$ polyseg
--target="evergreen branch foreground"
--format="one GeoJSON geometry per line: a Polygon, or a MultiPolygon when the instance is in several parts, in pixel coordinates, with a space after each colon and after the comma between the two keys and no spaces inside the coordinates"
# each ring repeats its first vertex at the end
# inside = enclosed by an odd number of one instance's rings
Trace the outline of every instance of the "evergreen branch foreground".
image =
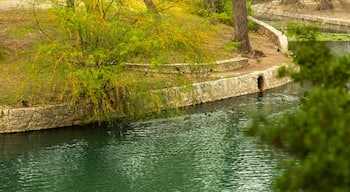
{"type": "Polygon", "coordinates": [[[300,71],[296,73],[285,69],[281,70],[281,75],[289,75],[295,79],[298,83],[311,82],[316,88],[306,93],[295,113],[286,113],[282,119],[273,121],[263,116],[257,117],[252,127],[247,130],[248,135],[254,135],[259,137],[263,141],[268,143],[277,148],[282,148],[290,154],[287,159],[283,160],[282,167],[282,174],[276,178],[275,191],[298,191],[311,192],[328,191],[341,192],[350,191],[350,163],[349,159],[350,155],[350,142],[349,138],[350,134],[350,97],[349,93],[350,63],[350,56],[337,57],[331,54],[330,50],[326,47],[324,43],[316,41],[315,35],[309,30],[300,30],[295,33],[304,36],[308,36],[307,40],[300,40],[297,47],[293,48],[295,52],[294,62],[300,67],[300,71]]]}

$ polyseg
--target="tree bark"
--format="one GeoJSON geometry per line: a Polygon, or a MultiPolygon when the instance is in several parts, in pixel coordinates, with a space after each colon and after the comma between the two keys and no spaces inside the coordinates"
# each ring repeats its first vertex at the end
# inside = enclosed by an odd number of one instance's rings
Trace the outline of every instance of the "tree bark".
{"type": "Polygon", "coordinates": [[[149,12],[153,14],[155,19],[158,20],[160,20],[160,15],[155,5],[152,0],[144,0],[144,2],[149,12]]]}
{"type": "Polygon", "coordinates": [[[279,3],[283,5],[292,4],[299,4],[300,2],[300,0],[283,0],[279,3]]]}
{"type": "Polygon", "coordinates": [[[334,8],[332,2],[332,0],[320,0],[318,6],[317,5],[317,10],[327,10],[332,9],[334,8]]]}
{"type": "Polygon", "coordinates": [[[211,12],[216,13],[223,13],[225,10],[225,4],[224,0],[206,0],[205,3],[207,8],[210,8],[211,12]]]}
{"type": "Polygon", "coordinates": [[[66,0],[66,7],[69,8],[74,8],[74,0],[66,0]]]}
{"type": "Polygon", "coordinates": [[[350,8],[350,2],[347,0],[338,0],[338,1],[343,8],[349,10],[350,8]]]}
{"type": "Polygon", "coordinates": [[[248,33],[248,22],[247,13],[246,0],[233,0],[234,23],[235,32],[234,36],[234,40],[237,42],[241,42],[237,48],[239,52],[246,54],[251,54],[252,52],[252,48],[250,44],[248,33]]]}
{"type": "Polygon", "coordinates": [[[216,13],[217,11],[216,6],[214,0],[208,0],[208,3],[210,8],[213,13],[216,13]]]}
{"type": "Polygon", "coordinates": [[[144,0],[144,2],[148,10],[151,11],[157,12],[156,6],[155,5],[152,0],[144,0]]]}

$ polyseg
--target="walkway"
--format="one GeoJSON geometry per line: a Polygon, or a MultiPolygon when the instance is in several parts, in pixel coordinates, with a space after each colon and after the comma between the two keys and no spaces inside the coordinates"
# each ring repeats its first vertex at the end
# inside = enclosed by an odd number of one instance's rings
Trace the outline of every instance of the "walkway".
{"type": "Polygon", "coordinates": [[[257,4],[252,7],[253,11],[253,15],[258,18],[263,15],[269,15],[280,16],[288,18],[295,20],[302,20],[318,22],[322,24],[328,24],[344,26],[350,27],[350,17],[349,10],[342,5],[338,2],[334,3],[334,10],[316,10],[317,5],[314,1],[306,0],[304,6],[300,7],[296,5],[292,5],[284,6],[280,5],[279,2],[273,2],[263,3],[257,4]]]}

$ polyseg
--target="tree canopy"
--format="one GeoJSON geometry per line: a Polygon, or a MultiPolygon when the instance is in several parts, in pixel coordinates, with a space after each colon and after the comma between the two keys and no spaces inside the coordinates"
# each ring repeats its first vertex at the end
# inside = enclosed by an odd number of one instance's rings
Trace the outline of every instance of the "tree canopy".
{"type": "Polygon", "coordinates": [[[300,72],[295,72],[286,70],[282,70],[284,75],[289,74],[298,82],[310,82],[316,87],[301,98],[301,103],[294,113],[285,114],[283,118],[277,122],[268,119],[264,116],[260,117],[249,130],[247,134],[254,135],[258,135],[262,141],[269,143],[275,147],[285,149],[290,155],[282,165],[283,173],[277,178],[276,187],[277,191],[350,191],[350,163],[349,159],[350,151],[348,147],[350,143],[349,137],[350,133],[350,98],[349,91],[350,69],[350,56],[335,57],[323,43],[317,41],[309,29],[305,31],[297,31],[298,36],[309,37],[301,42],[294,48],[295,52],[294,62],[300,67],[300,72]]]}

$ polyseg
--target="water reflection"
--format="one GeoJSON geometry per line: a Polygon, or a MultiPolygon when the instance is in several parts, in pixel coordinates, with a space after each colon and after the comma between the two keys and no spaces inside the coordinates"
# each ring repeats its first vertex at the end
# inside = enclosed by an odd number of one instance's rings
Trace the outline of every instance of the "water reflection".
{"type": "Polygon", "coordinates": [[[346,55],[350,53],[350,41],[329,41],[331,42],[326,42],[327,46],[334,54],[342,56],[342,55],[346,55]]]}
{"type": "MultiPolygon", "coordinates": [[[[350,41],[325,41],[326,46],[330,49],[333,54],[340,56],[348,55],[350,52],[350,41]]],[[[308,43],[306,42],[290,42],[288,43],[293,47],[295,46],[296,48],[303,45],[303,43],[308,43]]]]}
{"type": "Polygon", "coordinates": [[[266,92],[262,95],[255,94],[198,106],[194,108],[187,108],[186,112],[191,118],[184,116],[123,124],[113,127],[95,127],[73,128],[7,135],[0,135],[0,176],[1,180],[0,191],[250,191],[270,191],[272,177],[279,172],[275,169],[278,158],[284,155],[279,151],[274,151],[269,148],[254,141],[254,138],[243,137],[242,131],[252,115],[258,111],[268,111],[272,114],[281,112],[294,106],[298,103],[298,96],[304,92],[293,83],[287,86],[266,92]],[[281,100],[282,95],[285,99],[281,100]]]}

